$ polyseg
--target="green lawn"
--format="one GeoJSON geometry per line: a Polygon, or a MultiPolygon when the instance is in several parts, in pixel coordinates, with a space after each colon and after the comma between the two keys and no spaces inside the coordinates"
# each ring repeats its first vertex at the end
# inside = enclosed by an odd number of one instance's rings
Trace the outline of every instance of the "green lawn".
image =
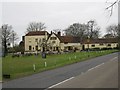
{"type": "Polygon", "coordinates": [[[107,51],[102,51],[86,52],[79,52],[64,54],[54,55],[56,54],[52,55],[47,55],[47,58],[45,59],[41,58],[41,55],[37,56],[31,56],[17,57],[13,58],[9,55],[2,59],[3,68],[1,69],[3,69],[2,73],[5,74],[9,74],[11,75],[11,79],[13,79],[29,75],[43,71],[51,69],[73,63],[83,61],[88,59],[91,58],[107,54],[118,51],[116,50],[105,50],[107,51]],[[36,68],[36,69],[35,73],[33,69],[33,64],[35,64],[36,68]],[[46,68],[45,66],[45,61],[47,64],[46,68]],[[89,55],[90,57],[87,56],[89,55]]]}

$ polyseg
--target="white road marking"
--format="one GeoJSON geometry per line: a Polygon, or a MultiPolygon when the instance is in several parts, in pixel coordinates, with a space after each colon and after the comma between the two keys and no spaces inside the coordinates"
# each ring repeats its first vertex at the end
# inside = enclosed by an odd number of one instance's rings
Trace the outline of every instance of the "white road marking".
{"type": "MultiPolygon", "coordinates": [[[[61,82],[56,84],[49,87],[48,86],[48,90],[50,88],[52,88],[63,83],[68,81],[76,77],[72,77],[70,78],[65,80],[61,82]]],[[[90,71],[96,68],[101,66],[102,65],[106,63],[101,63],[103,64],[100,64],[90,69],[87,70],[90,71]]],[[[119,57],[114,57],[114,58],[109,61],[112,61],[117,58],[119,57]]],[[[84,74],[84,72],[81,72],[81,74],[84,74]]],[[[47,89],[46,88],[46,90],[47,90],[47,89]]]]}
{"type": "Polygon", "coordinates": [[[114,58],[109,61],[112,61],[118,58],[119,57],[114,57],[114,58]]]}
{"type": "Polygon", "coordinates": [[[81,75],[85,73],[83,72],[81,72],[81,75]]]}
{"type": "MultiPolygon", "coordinates": [[[[90,71],[104,64],[103,62],[102,64],[100,64],[90,69],[87,70],[90,71]]],[[[111,61],[112,61],[116,59],[117,58],[119,57],[115,57],[110,60],[111,61]]]]}
{"type": "Polygon", "coordinates": [[[95,68],[92,68],[90,69],[87,70],[90,71],[94,69],[95,68]]]}
{"type": "Polygon", "coordinates": [[[87,70],[90,71],[104,64],[103,62],[102,64],[100,64],[90,69],[87,70]]]}
{"type": "Polygon", "coordinates": [[[0,83],[3,83],[3,81],[0,81],[0,83]]]}
{"type": "Polygon", "coordinates": [[[56,84],[49,87],[47,88],[52,88],[63,83],[68,81],[74,78],[75,77],[71,77],[71,78],[65,80],[61,82],[56,84]]]}

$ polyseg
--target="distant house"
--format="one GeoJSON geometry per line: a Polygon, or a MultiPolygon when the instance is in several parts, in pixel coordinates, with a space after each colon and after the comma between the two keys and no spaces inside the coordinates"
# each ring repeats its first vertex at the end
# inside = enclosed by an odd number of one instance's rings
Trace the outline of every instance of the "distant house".
{"type": "Polygon", "coordinates": [[[49,37],[47,42],[51,44],[51,47],[52,51],[57,51],[55,50],[63,51],[76,50],[81,50],[81,46],[79,37],[67,36],[61,36],[61,34],[59,31],[58,34],[52,33],[49,37]]]}
{"type": "Polygon", "coordinates": [[[41,46],[43,42],[45,42],[47,39],[49,35],[50,34],[46,31],[34,31],[27,33],[24,38],[25,39],[24,44],[25,42],[25,51],[42,51],[46,48],[42,48],[42,46],[41,46]]]}
{"type": "Polygon", "coordinates": [[[111,49],[119,47],[118,46],[118,40],[115,38],[110,38],[104,39],[106,38],[101,38],[99,39],[91,39],[87,40],[89,39],[84,40],[81,42],[82,46],[82,48],[83,50],[88,49],[96,49],[94,48],[98,49],[96,48],[100,49],[104,49],[111,48],[111,49]]]}
{"type": "Polygon", "coordinates": [[[47,51],[68,51],[85,50],[89,48],[89,49],[93,49],[97,48],[101,49],[106,48],[114,48],[118,47],[118,44],[117,39],[112,38],[110,39],[86,39],[82,41],[80,41],[80,37],[66,36],[61,36],[61,32],[59,32],[56,34],[53,32],[50,33],[50,34],[46,31],[31,31],[33,32],[29,32],[24,36],[23,37],[23,42],[22,40],[21,45],[24,45],[24,50],[27,52],[31,52],[42,51],[40,52],[47,51]]]}

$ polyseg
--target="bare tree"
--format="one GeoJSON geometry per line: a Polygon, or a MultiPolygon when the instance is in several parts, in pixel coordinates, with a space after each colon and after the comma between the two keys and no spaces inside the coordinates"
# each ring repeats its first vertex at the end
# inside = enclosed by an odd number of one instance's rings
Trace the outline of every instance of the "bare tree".
{"type": "Polygon", "coordinates": [[[88,28],[87,34],[89,38],[99,38],[100,36],[100,28],[97,24],[95,20],[90,20],[90,22],[89,20],[87,24],[88,28]]]}
{"type": "Polygon", "coordinates": [[[103,38],[113,38],[115,37],[111,34],[108,33],[104,35],[103,38]]]}
{"type": "Polygon", "coordinates": [[[13,47],[15,46],[15,42],[18,38],[17,33],[16,32],[12,30],[11,35],[11,39],[13,47]]]}
{"type": "Polygon", "coordinates": [[[8,47],[11,43],[12,42],[10,41],[15,42],[15,40],[19,39],[17,37],[17,33],[16,35],[15,31],[12,30],[12,26],[7,24],[3,24],[0,29],[1,33],[0,37],[2,40],[2,47],[3,55],[6,56],[8,52],[8,47]]]}
{"type": "Polygon", "coordinates": [[[8,52],[8,48],[7,47],[9,43],[11,36],[11,32],[12,28],[11,24],[10,27],[8,24],[4,24],[4,26],[3,24],[1,28],[2,36],[1,34],[2,43],[3,53],[5,57],[7,53],[8,52]]]}
{"type": "Polygon", "coordinates": [[[27,28],[27,32],[34,31],[39,31],[47,29],[46,28],[45,23],[39,22],[33,22],[29,23],[29,24],[27,28]]]}
{"type": "MultiPolygon", "coordinates": [[[[105,9],[110,11],[110,15],[111,17],[113,13],[113,9],[116,4],[120,3],[120,0],[116,0],[107,7],[105,9]]],[[[109,0],[107,0],[107,1],[108,1],[109,0]]]]}
{"type": "Polygon", "coordinates": [[[86,30],[87,32],[87,25],[85,24],[75,23],[71,25],[66,29],[64,30],[66,35],[75,36],[82,38],[81,39],[81,41],[84,37],[85,39],[87,35],[86,30]]]}
{"type": "Polygon", "coordinates": [[[120,49],[120,22],[118,25],[118,39],[119,51],[120,49]]]}
{"type": "Polygon", "coordinates": [[[60,29],[55,29],[52,31],[56,34],[62,30],[60,29]]]}
{"type": "Polygon", "coordinates": [[[118,37],[118,25],[111,25],[107,27],[107,34],[111,34],[114,38],[118,37]]]}

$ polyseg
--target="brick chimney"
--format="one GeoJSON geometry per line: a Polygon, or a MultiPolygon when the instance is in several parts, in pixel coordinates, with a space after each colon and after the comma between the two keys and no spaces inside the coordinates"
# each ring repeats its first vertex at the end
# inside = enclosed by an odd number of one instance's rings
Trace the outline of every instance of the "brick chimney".
{"type": "Polygon", "coordinates": [[[51,35],[53,33],[51,30],[51,35]]]}
{"type": "Polygon", "coordinates": [[[57,33],[60,37],[61,36],[61,32],[60,31],[57,33]]]}

